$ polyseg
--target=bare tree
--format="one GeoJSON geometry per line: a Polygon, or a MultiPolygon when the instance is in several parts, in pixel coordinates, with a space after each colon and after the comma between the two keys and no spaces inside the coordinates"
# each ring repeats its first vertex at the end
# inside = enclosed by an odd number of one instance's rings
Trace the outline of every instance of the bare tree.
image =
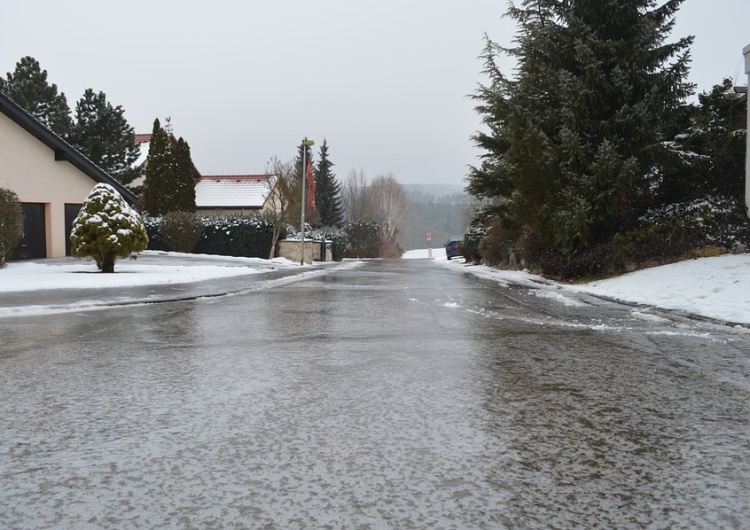
{"type": "Polygon", "coordinates": [[[300,184],[294,163],[293,161],[283,162],[274,156],[266,165],[266,172],[270,177],[267,182],[268,194],[264,216],[273,225],[272,242],[269,259],[274,258],[275,251],[282,229],[300,221],[300,184]]]}
{"type": "Polygon", "coordinates": [[[407,216],[409,209],[409,200],[403,187],[396,179],[393,173],[387,175],[375,177],[367,188],[365,205],[370,218],[376,221],[381,225],[384,237],[394,241],[400,226],[407,216]]]}
{"type": "Polygon", "coordinates": [[[367,187],[367,181],[363,171],[351,170],[348,175],[342,189],[342,197],[344,205],[346,221],[350,223],[359,220],[364,219],[363,213],[364,197],[367,187]]]}

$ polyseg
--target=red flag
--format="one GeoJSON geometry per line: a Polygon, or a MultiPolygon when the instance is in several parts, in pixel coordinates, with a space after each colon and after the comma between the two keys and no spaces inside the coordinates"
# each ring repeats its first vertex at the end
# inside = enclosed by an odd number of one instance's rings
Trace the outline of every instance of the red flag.
{"type": "Polygon", "coordinates": [[[308,159],[307,169],[306,172],[306,176],[308,183],[308,208],[311,210],[315,210],[315,185],[313,171],[313,167],[312,160],[308,159]]]}

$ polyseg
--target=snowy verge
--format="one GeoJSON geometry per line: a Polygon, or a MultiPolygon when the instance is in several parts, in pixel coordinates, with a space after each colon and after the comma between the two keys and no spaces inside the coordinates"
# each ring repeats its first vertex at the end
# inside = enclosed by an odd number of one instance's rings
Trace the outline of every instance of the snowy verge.
{"type": "MultiPolygon", "coordinates": [[[[557,292],[584,293],[629,303],[646,305],[664,309],[680,311],[729,323],[750,325],[750,254],[742,254],[694,259],[638,271],[609,279],[574,285],[551,281],[522,271],[504,271],[485,266],[467,265],[460,260],[434,259],[445,265],[460,268],[477,276],[503,283],[523,284],[557,292]]],[[[427,257],[422,251],[411,251],[410,258],[427,257]]]]}

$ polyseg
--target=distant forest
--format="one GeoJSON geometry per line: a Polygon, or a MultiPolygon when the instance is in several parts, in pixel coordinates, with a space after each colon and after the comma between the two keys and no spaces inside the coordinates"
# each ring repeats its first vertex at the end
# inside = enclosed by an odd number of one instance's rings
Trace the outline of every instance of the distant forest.
{"type": "Polygon", "coordinates": [[[434,184],[430,185],[408,184],[403,186],[410,202],[408,221],[403,224],[397,236],[397,241],[404,250],[409,250],[427,248],[426,233],[432,233],[431,244],[432,248],[442,247],[451,236],[462,236],[466,232],[471,214],[471,200],[460,185],[444,185],[434,184]]]}

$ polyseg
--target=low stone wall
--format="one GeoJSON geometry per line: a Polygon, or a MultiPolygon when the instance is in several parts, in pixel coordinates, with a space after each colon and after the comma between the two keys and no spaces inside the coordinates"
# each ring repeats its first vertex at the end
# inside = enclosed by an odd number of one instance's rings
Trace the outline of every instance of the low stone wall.
{"type": "MultiPolygon", "coordinates": [[[[304,263],[311,263],[314,261],[323,261],[328,262],[332,261],[332,241],[328,241],[323,242],[310,239],[306,239],[304,246],[304,263]]],[[[297,263],[301,263],[301,244],[299,240],[283,240],[279,242],[279,256],[290,260],[297,263]]]]}

